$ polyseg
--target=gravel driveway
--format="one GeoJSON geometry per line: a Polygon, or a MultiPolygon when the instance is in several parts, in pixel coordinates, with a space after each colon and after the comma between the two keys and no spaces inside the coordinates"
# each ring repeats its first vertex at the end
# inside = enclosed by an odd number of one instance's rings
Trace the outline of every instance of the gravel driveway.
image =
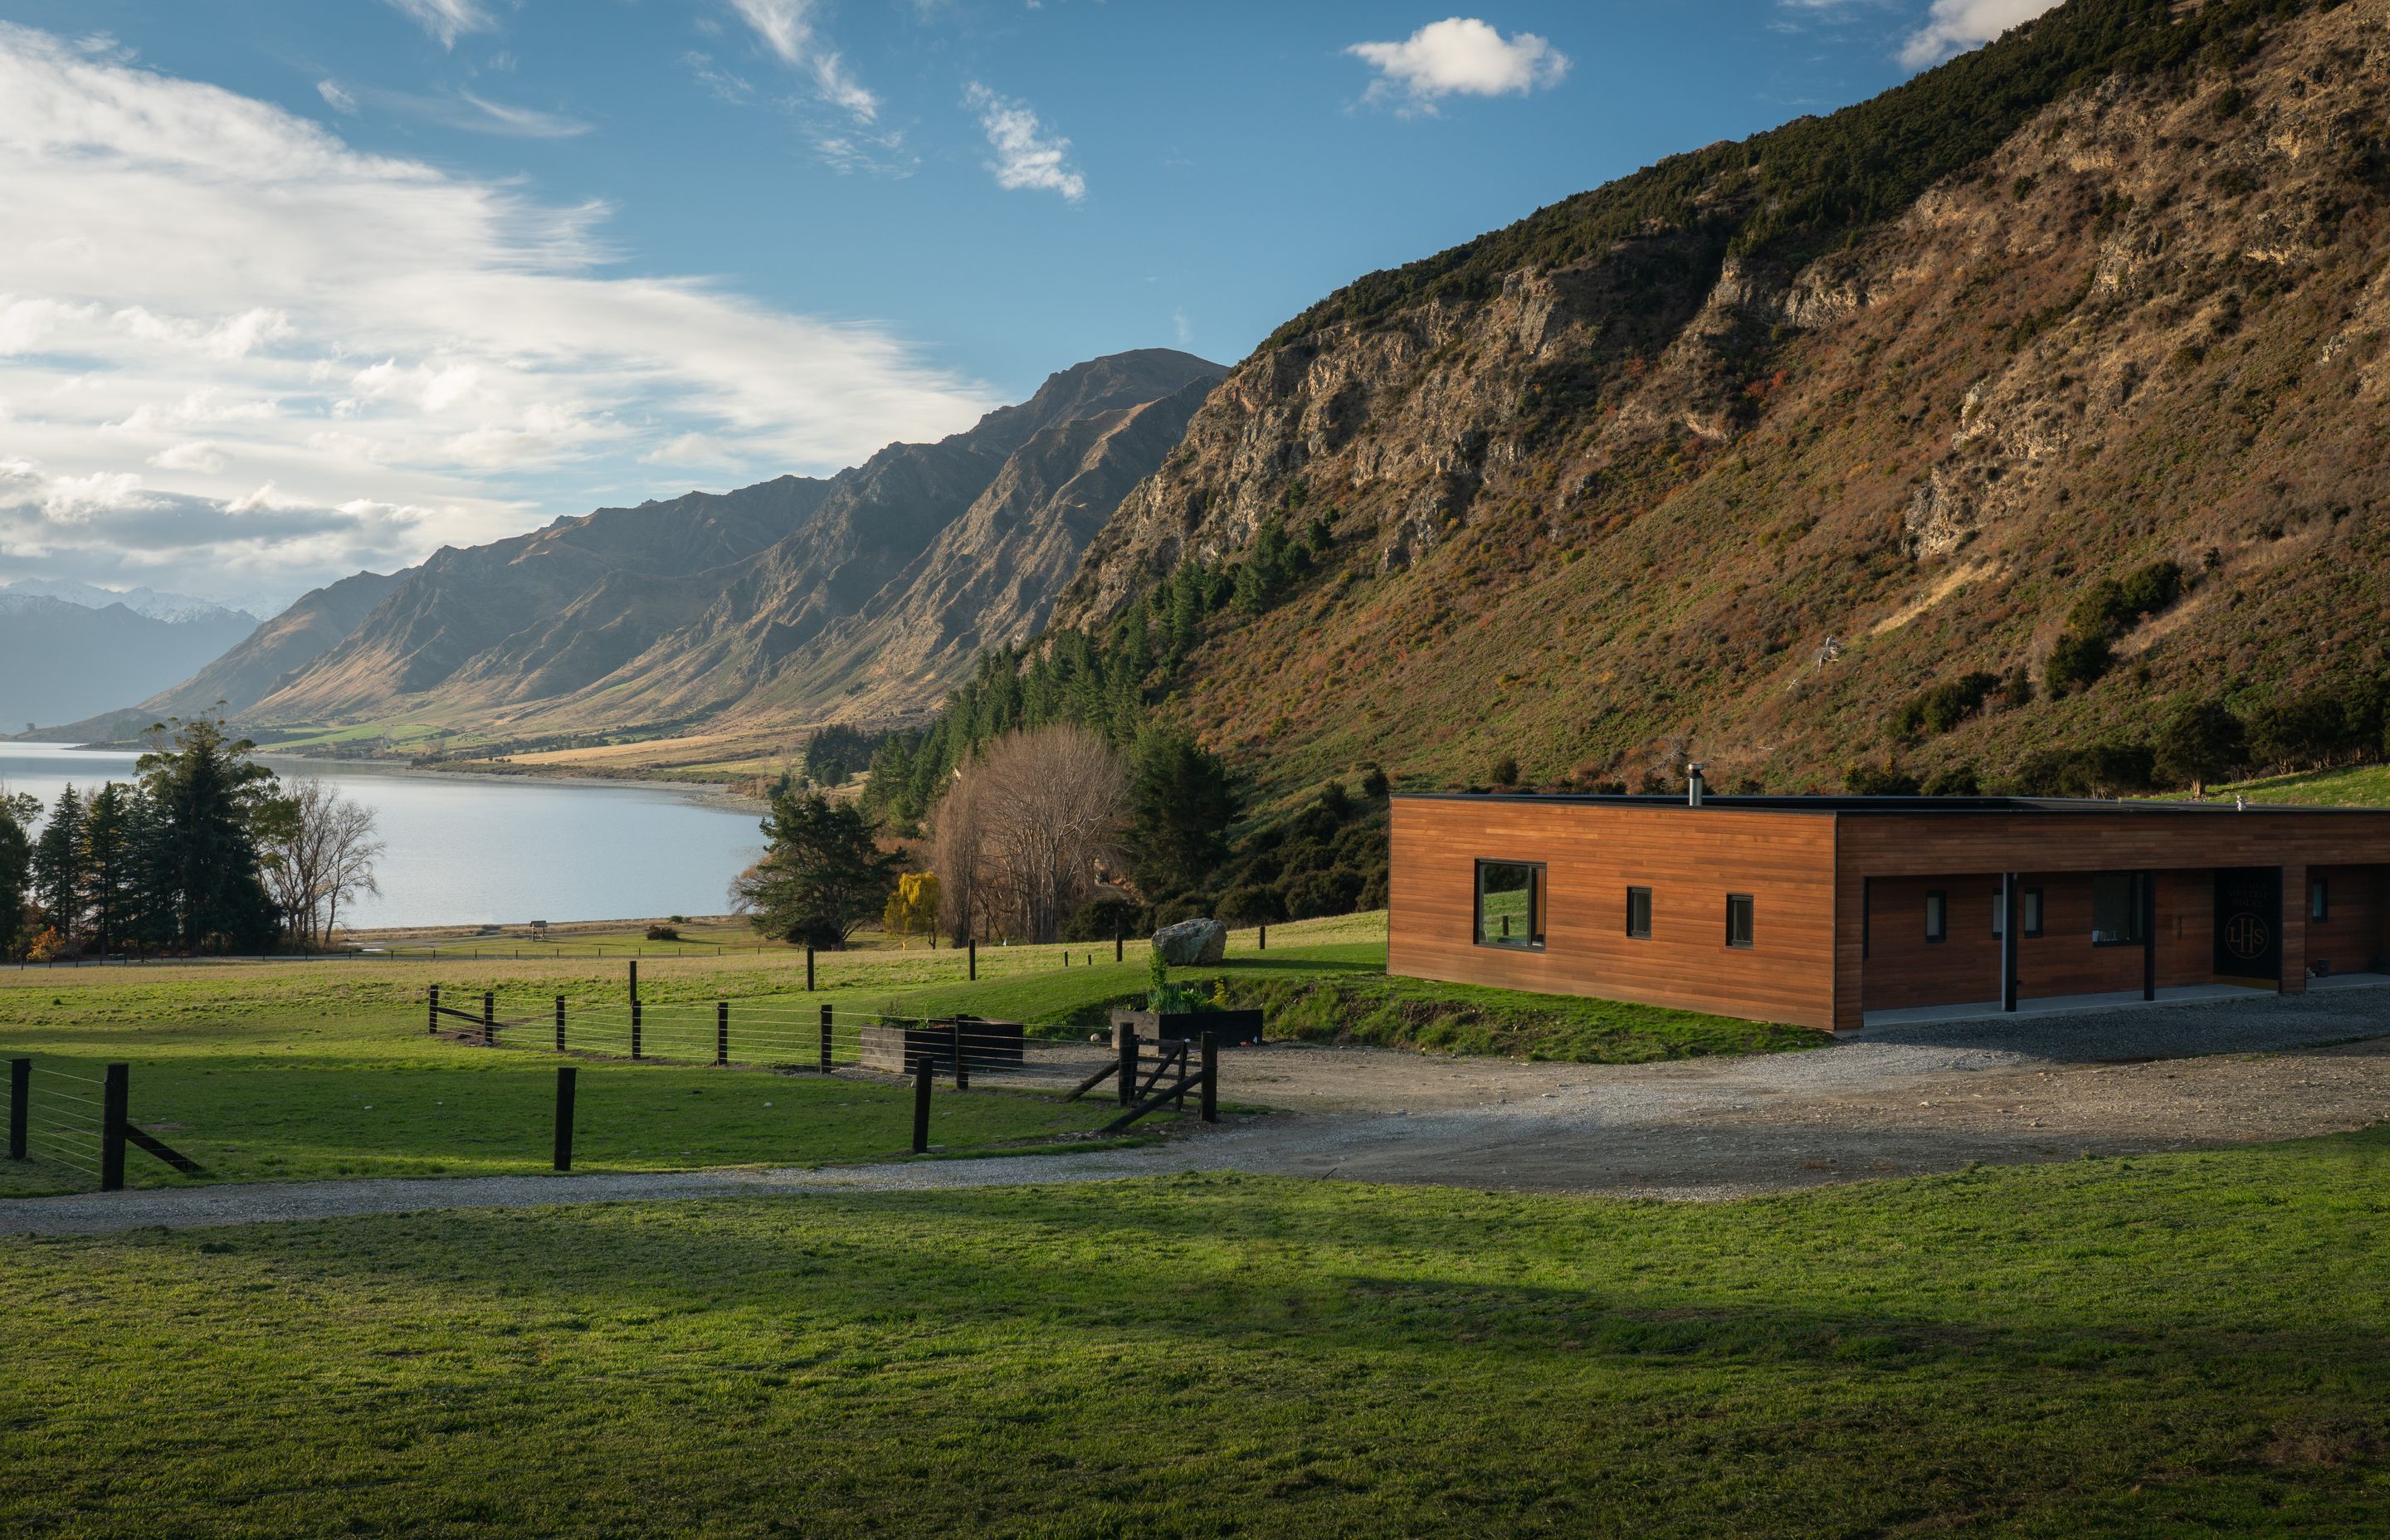
{"type": "Polygon", "coordinates": [[[1681,1200],[1728,1199],[1873,1176],[2273,1139],[2351,1129],[2390,1117],[2390,989],[1882,1030],[1807,1052],[1636,1066],[1570,1065],[1285,1045],[1223,1053],[1223,1096],[1229,1103],[1271,1110],[1135,1150],[839,1168],[276,1184],[15,1200],[0,1206],[0,1232],[57,1235],[468,1207],[687,1198],[761,1192],[804,1194],[1111,1179],[1196,1169],[1681,1200]]]}

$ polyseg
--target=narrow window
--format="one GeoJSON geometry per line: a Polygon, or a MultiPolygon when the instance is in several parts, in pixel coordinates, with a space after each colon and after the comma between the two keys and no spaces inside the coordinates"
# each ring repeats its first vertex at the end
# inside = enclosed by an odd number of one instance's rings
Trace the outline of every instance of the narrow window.
{"type": "Polygon", "coordinates": [[[1651,933],[1651,890],[1647,887],[1629,887],[1626,891],[1626,936],[1637,939],[1649,939],[1651,933]]]}
{"type": "Polygon", "coordinates": [[[2023,935],[2027,938],[2037,938],[2043,934],[2043,889],[2037,887],[2022,889],[2021,905],[2023,922],[2023,935]]]}
{"type": "Polygon", "coordinates": [[[1925,899],[1925,939],[1930,943],[1939,943],[1947,940],[1947,893],[1938,891],[1928,892],[1925,899]]]}
{"type": "Polygon", "coordinates": [[[2140,944],[2144,939],[2142,917],[2146,894],[2146,873],[2096,873],[2093,881],[2093,942],[2095,945],[2140,944]]]}
{"type": "Polygon", "coordinates": [[[1543,864],[1482,861],[1476,863],[1475,943],[1480,945],[1537,950],[1544,947],[1545,867],[1543,864]]]}
{"type": "Polygon", "coordinates": [[[1995,888],[1992,892],[1992,922],[1991,934],[1997,938],[2004,935],[2006,929],[2006,896],[2002,888],[1995,888]]]}
{"type": "Polygon", "coordinates": [[[1754,947],[1754,902],[1752,895],[1733,894],[1727,898],[1727,945],[1733,948],[1747,949],[1754,947]]]}
{"type": "Polygon", "coordinates": [[[2329,897],[2328,879],[2319,877],[2310,879],[2309,892],[2308,919],[2313,922],[2323,922],[2329,920],[2329,897]]]}

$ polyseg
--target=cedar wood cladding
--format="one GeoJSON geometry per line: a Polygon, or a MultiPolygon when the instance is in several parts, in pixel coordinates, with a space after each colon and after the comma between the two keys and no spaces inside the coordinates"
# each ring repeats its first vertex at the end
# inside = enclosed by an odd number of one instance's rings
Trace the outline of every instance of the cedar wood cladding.
{"type": "Polygon", "coordinates": [[[2154,880],[2159,987],[2206,981],[2212,956],[2213,871],[2235,866],[2281,869],[2283,989],[2301,991],[2311,955],[2351,971],[2387,948],[2384,866],[2390,863],[2390,812],[2173,810],[2090,805],[2062,810],[1865,810],[1822,799],[1814,808],[1520,797],[1397,797],[1393,803],[1388,969],[1402,976],[1625,1000],[1844,1030],[1859,1026],[1862,1009],[1996,998],[1998,960],[1990,930],[1992,887],[2004,870],[2044,891],[2044,939],[2020,942],[2021,998],[2139,987],[2142,948],[2089,946],[2090,872],[2152,870],[2154,880]],[[1475,862],[1536,860],[1547,865],[1547,948],[1540,953],[1472,944],[1475,862]],[[1745,952],[1724,944],[1727,894],[1754,896],[1756,945],[1745,952]],[[1921,938],[1922,894],[1931,889],[1948,892],[1950,938],[1927,955],[1921,938]],[[2310,866],[2331,878],[2333,913],[2311,940],[2304,919],[2310,866]],[[1625,936],[1626,887],[1653,890],[1652,936],[1625,936]],[[1873,885],[1874,946],[1870,956],[1863,898],[1873,885]]]}
{"type": "Polygon", "coordinates": [[[1396,798],[1391,819],[1389,971],[1395,974],[1548,993],[1590,995],[1823,1027],[1830,1025],[1834,943],[1833,817],[1809,813],[1741,812],[1715,815],[1675,806],[1598,806],[1550,800],[1396,798]],[[1546,948],[1541,953],[1473,944],[1474,866],[1478,859],[1547,864],[1546,948]],[[1754,898],[1754,945],[1746,951],[1726,945],[1726,899],[1732,892],[1754,898]],[[1626,887],[1652,889],[1651,936],[1632,940],[1625,935],[1626,887]]]}

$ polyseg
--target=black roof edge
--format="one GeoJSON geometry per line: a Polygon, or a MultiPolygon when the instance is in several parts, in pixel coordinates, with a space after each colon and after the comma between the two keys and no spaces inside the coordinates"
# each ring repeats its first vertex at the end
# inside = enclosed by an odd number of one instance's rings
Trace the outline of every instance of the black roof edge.
{"type": "Polygon", "coordinates": [[[2332,806],[2289,803],[2250,803],[2243,809],[2229,802],[2139,801],[2020,796],[1825,795],[1706,795],[1696,808],[1682,795],[1438,791],[1392,793],[1397,801],[1539,803],[1632,807],[1671,807],[1688,810],[1759,811],[1823,814],[1977,815],[2031,813],[2230,815],[2241,812],[2316,815],[2371,815],[2390,816],[2390,808],[2332,806]]]}

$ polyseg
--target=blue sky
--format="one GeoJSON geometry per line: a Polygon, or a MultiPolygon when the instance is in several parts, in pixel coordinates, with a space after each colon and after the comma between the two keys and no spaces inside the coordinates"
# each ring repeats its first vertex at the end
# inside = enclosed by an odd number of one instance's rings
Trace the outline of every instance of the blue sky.
{"type": "Polygon", "coordinates": [[[1232,363],[1283,319],[1357,274],[1428,253],[1668,154],[1863,98],[2045,6],[2049,0],[1643,0],[1631,4],[1185,4],[1112,0],[0,0],[0,185],[31,244],[0,252],[0,577],[66,576],[234,597],[279,592],[611,503],[847,465],[890,439],[949,432],[1075,360],[1130,347],[1174,344],[1232,363]]]}

